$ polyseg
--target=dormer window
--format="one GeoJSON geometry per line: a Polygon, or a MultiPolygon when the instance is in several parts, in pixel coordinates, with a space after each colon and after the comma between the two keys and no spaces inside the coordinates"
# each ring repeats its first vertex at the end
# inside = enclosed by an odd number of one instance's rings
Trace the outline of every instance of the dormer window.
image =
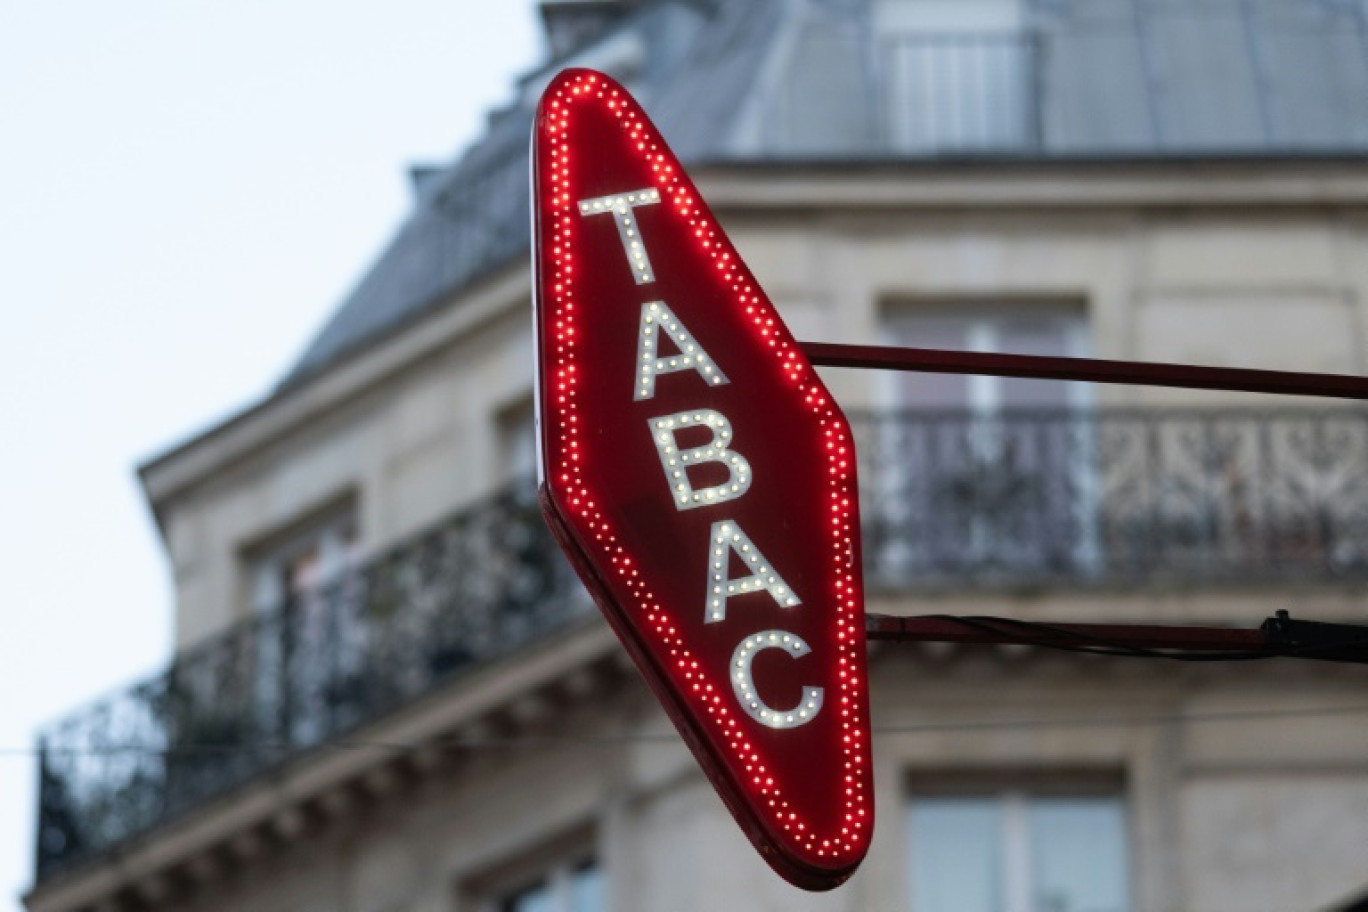
{"type": "Polygon", "coordinates": [[[565,58],[598,38],[619,22],[629,10],[629,4],[621,0],[549,0],[540,4],[540,11],[549,52],[552,60],[565,58]]]}
{"type": "Polygon", "coordinates": [[[918,154],[995,153],[1024,151],[1039,139],[1036,84],[1037,45],[1026,29],[1022,0],[883,0],[876,5],[876,25],[883,61],[883,90],[888,138],[894,151],[918,154]]]}

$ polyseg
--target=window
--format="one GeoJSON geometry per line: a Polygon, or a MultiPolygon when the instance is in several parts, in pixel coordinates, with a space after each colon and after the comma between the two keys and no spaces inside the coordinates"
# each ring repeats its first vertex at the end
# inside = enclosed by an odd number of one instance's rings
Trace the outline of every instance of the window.
{"type": "MultiPolygon", "coordinates": [[[[913,306],[889,308],[883,326],[890,345],[1046,356],[1086,357],[1088,353],[1086,316],[1081,306],[1020,301],[997,306],[968,303],[950,306],[913,306]]],[[[1008,408],[1087,408],[1092,396],[1089,384],[1017,378],[887,372],[890,385],[885,391],[886,404],[904,408],[969,409],[979,414],[992,414],[1008,408]]]]}
{"type": "Polygon", "coordinates": [[[603,877],[597,865],[592,859],[573,866],[556,866],[541,879],[504,897],[495,907],[500,912],[602,912],[605,908],[603,877]]]}
{"type": "Polygon", "coordinates": [[[581,846],[592,837],[579,831],[568,838],[561,839],[467,883],[460,888],[456,905],[463,912],[603,912],[607,909],[606,886],[601,867],[593,857],[573,848],[577,844],[581,846]]]}
{"type": "Polygon", "coordinates": [[[256,651],[257,723],[297,744],[311,744],[323,736],[328,712],[338,719],[357,711],[360,695],[350,683],[364,664],[368,633],[353,575],[361,555],[354,507],[348,503],[324,510],[251,550],[248,557],[253,612],[261,619],[256,651]]]}
{"type": "MultiPolygon", "coordinates": [[[[1092,393],[1086,384],[987,376],[889,372],[883,375],[880,400],[886,411],[865,458],[864,491],[870,531],[866,550],[871,580],[888,585],[966,578],[1020,581],[1089,573],[1097,564],[1092,426],[1087,418],[1092,393]]],[[[889,308],[884,321],[886,341],[901,346],[1053,356],[1081,356],[1087,351],[1086,323],[1082,307],[1019,300],[995,308],[976,304],[889,308]]]]}
{"type": "Polygon", "coordinates": [[[914,796],[909,813],[911,911],[916,912],[1129,912],[1125,809],[1116,795],[1073,795],[1009,791],[1000,793],[914,796]]]}
{"type": "Polygon", "coordinates": [[[882,44],[884,95],[889,136],[895,149],[917,153],[1020,150],[1038,142],[1039,120],[1035,86],[1038,53],[1034,40],[1023,28],[1024,10],[1022,0],[881,0],[875,7],[882,44]]]}
{"type": "Polygon", "coordinates": [[[532,397],[518,401],[499,410],[495,419],[495,431],[500,476],[503,483],[523,483],[535,477],[537,466],[537,442],[534,405],[532,397]]]}
{"type": "Polygon", "coordinates": [[[251,559],[253,583],[252,607],[260,614],[278,610],[289,598],[317,602],[319,593],[356,566],[359,551],[357,529],[354,512],[349,506],[328,511],[322,518],[307,523],[257,550],[251,559]]]}

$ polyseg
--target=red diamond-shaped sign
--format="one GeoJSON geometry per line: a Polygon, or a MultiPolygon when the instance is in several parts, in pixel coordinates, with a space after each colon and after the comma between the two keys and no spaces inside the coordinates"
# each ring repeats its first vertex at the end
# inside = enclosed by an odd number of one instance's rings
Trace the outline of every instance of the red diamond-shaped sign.
{"type": "Polygon", "coordinates": [[[804,889],[830,889],[849,877],[866,852],[874,826],[854,443],[848,422],[663,139],[625,89],[600,73],[571,69],[557,76],[544,93],[535,126],[533,165],[535,289],[542,503],[549,522],[600,607],[741,826],[774,869],[804,889]]]}

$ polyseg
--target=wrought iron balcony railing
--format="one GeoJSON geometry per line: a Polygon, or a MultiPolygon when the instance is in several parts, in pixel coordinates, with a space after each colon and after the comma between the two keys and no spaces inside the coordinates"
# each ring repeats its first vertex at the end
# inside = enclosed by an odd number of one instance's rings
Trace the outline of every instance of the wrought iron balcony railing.
{"type": "Polygon", "coordinates": [[[150,829],[264,771],[412,701],[463,672],[547,635],[590,604],[544,525],[531,482],[511,488],[379,557],[342,581],[286,603],[278,612],[254,618],[182,656],[164,673],[92,705],[53,725],[41,738],[37,875],[39,880],[150,829]]]}
{"type": "MultiPolygon", "coordinates": [[[[865,574],[871,590],[1014,585],[1057,586],[1368,581],[1368,412],[1190,412],[1024,413],[988,418],[966,414],[871,414],[855,419],[862,466],[865,574]]],[[[250,621],[177,659],[169,670],[59,721],[42,736],[37,864],[39,880],[88,859],[416,698],[472,667],[518,649],[547,634],[589,604],[544,527],[530,483],[509,490],[385,554],[344,581],[250,621]]]]}
{"type": "Polygon", "coordinates": [[[871,588],[1062,584],[1070,586],[1368,580],[1368,413],[1353,411],[1226,412],[1023,412],[986,418],[962,413],[870,416],[859,422],[865,578],[871,588]]]}

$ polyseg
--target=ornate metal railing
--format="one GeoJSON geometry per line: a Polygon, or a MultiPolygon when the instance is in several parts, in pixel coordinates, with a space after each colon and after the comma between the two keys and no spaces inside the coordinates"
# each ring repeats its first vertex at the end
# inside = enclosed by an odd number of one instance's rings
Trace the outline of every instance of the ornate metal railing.
{"type": "MultiPolygon", "coordinates": [[[[963,413],[858,415],[855,422],[862,468],[865,574],[872,591],[931,587],[1104,585],[1368,581],[1368,412],[1342,411],[1023,413],[985,417],[963,413]]],[[[523,483],[392,550],[340,583],[287,604],[179,657],[170,670],[72,715],[43,734],[37,860],[40,879],[118,844],[280,764],[411,701],[463,671],[541,638],[589,604],[544,527],[531,485],[523,483]]]]}
{"type": "Polygon", "coordinates": [[[529,481],[504,492],[378,558],[344,580],[245,623],[178,658],[166,672],[85,708],[48,729],[41,737],[37,874],[39,879],[118,844],[278,764],[383,715],[473,667],[541,638],[590,605],[540,518],[534,487],[529,481]]]}
{"type": "Polygon", "coordinates": [[[865,577],[871,588],[1057,584],[1080,585],[1368,580],[1368,412],[1345,409],[1333,411],[1241,412],[1026,412],[988,417],[963,413],[863,416],[856,422],[861,469],[865,577]]]}

